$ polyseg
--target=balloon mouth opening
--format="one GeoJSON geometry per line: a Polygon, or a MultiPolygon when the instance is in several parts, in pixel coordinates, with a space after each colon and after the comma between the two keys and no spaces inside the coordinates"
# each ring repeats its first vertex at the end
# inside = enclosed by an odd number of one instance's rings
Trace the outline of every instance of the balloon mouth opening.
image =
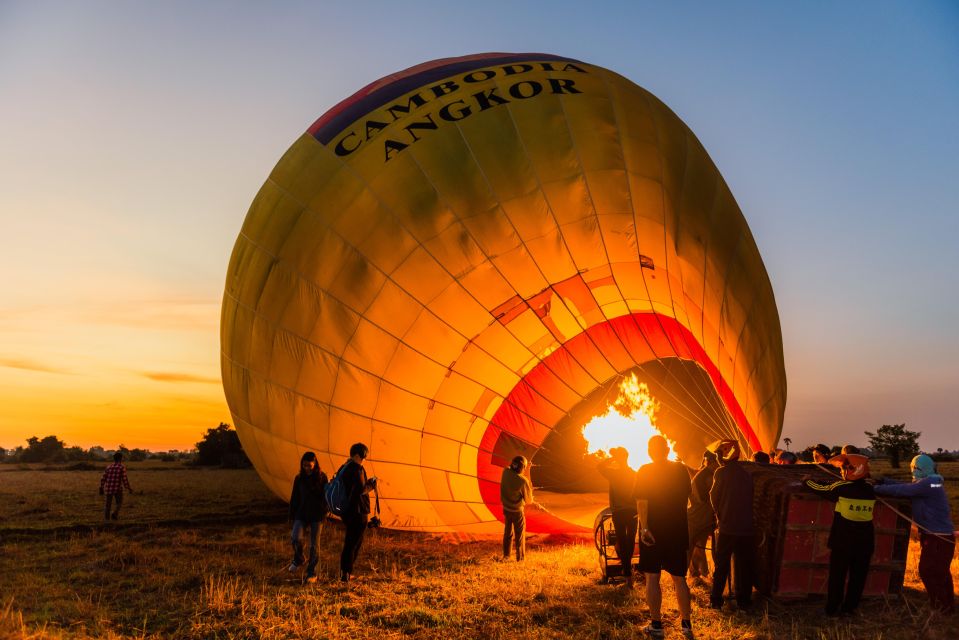
{"type": "Polygon", "coordinates": [[[716,428],[712,422],[722,420],[728,425],[732,421],[704,371],[694,362],[677,358],[665,358],[638,366],[608,381],[583,398],[554,428],[531,457],[530,479],[536,488],[536,501],[573,529],[590,527],[597,512],[608,506],[608,483],[597,471],[598,462],[613,455],[622,456],[613,449],[624,448],[628,454],[627,464],[634,471],[649,461],[648,439],[659,434],[671,445],[669,459],[682,461],[693,469],[697,468],[708,443],[713,440],[716,428]]]}

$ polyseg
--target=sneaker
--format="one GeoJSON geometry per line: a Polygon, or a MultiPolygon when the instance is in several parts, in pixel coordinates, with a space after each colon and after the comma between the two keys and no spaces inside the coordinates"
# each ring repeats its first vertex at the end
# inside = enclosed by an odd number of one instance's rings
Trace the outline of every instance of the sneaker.
{"type": "Polygon", "coordinates": [[[681,626],[681,632],[684,638],[691,639],[689,640],[694,640],[695,638],[693,631],[691,627],[681,626]]]}
{"type": "Polygon", "coordinates": [[[641,629],[641,632],[645,634],[651,638],[665,638],[665,629],[662,627],[657,628],[650,624],[641,629]]]}
{"type": "Polygon", "coordinates": [[[287,568],[288,573],[295,573],[299,570],[300,566],[295,563],[291,563],[287,568]]]}
{"type": "Polygon", "coordinates": [[[309,584],[313,584],[313,583],[317,582],[317,577],[314,575],[310,575],[306,577],[305,582],[309,584]]]}
{"type": "Polygon", "coordinates": [[[111,519],[115,521],[118,520],[118,512],[117,514],[116,512],[111,514],[111,519]]]}
{"type": "Polygon", "coordinates": [[[341,582],[348,583],[349,583],[351,576],[350,574],[346,572],[342,572],[341,575],[341,582]]]}

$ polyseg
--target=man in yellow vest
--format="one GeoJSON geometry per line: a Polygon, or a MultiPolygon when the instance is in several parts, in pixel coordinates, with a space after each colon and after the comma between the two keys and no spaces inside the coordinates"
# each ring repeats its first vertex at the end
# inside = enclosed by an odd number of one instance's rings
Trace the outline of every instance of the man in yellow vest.
{"type": "Polygon", "coordinates": [[[872,486],[866,482],[869,472],[868,457],[856,454],[842,454],[829,459],[828,463],[841,468],[842,480],[826,484],[809,479],[804,480],[805,486],[821,496],[836,502],[834,517],[828,541],[830,556],[826,612],[830,616],[852,613],[858,606],[866,581],[866,577],[874,547],[873,513],[875,498],[872,486]],[[848,574],[848,583],[843,594],[848,574]]]}

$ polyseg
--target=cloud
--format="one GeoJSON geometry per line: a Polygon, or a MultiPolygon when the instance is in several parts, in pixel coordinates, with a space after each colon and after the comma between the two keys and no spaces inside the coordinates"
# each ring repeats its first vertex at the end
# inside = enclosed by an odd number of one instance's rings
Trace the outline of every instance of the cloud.
{"type": "Polygon", "coordinates": [[[184,383],[195,383],[218,384],[222,383],[220,379],[206,376],[200,376],[186,373],[168,372],[141,372],[141,375],[151,380],[161,382],[184,383]]]}
{"type": "Polygon", "coordinates": [[[69,374],[68,370],[53,367],[32,361],[21,359],[11,359],[0,359],[0,367],[3,367],[38,372],[62,374],[69,374]]]}
{"type": "Polygon", "coordinates": [[[78,320],[94,324],[121,326],[152,330],[214,330],[218,327],[220,319],[220,301],[187,299],[171,299],[157,298],[134,300],[116,301],[104,306],[88,306],[80,308],[78,312],[78,320]]]}

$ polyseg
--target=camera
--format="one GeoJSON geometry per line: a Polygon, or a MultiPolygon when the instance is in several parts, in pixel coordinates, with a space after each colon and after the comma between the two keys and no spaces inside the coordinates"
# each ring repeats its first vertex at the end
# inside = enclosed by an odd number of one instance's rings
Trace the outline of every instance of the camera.
{"type": "Polygon", "coordinates": [[[378,516],[374,516],[369,519],[368,528],[377,528],[381,526],[381,521],[378,516]]]}

